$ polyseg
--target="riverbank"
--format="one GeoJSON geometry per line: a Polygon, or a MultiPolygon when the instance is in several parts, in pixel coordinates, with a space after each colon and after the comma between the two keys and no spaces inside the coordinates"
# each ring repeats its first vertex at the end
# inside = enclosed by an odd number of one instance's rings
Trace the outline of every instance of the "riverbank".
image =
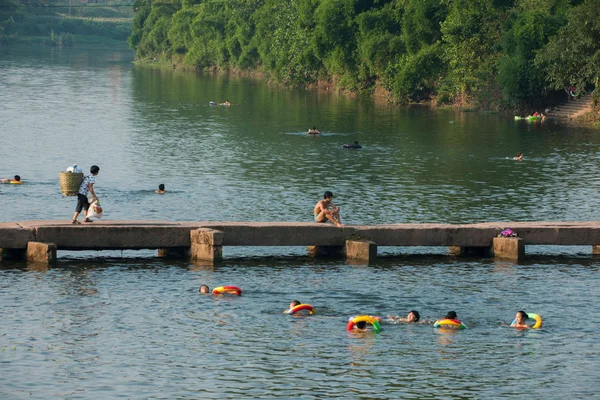
{"type": "MultiPolygon", "coordinates": [[[[361,97],[369,98],[378,103],[397,104],[393,97],[391,92],[383,87],[378,81],[372,89],[361,92],[340,87],[338,82],[335,78],[319,80],[319,81],[299,86],[294,86],[288,85],[278,80],[270,74],[259,70],[245,70],[234,68],[230,68],[224,69],[217,67],[199,69],[188,65],[182,62],[181,58],[169,59],[154,57],[155,58],[136,59],[134,64],[142,66],[146,66],[154,68],[200,74],[233,76],[254,79],[267,82],[268,84],[284,88],[300,88],[310,91],[333,93],[342,96],[355,99],[361,97]]],[[[476,109],[467,107],[463,105],[437,105],[434,99],[429,101],[411,102],[404,105],[410,106],[420,106],[443,109],[455,109],[461,111],[477,111],[476,109]]]]}
{"type": "MultiPolygon", "coordinates": [[[[222,69],[217,67],[198,69],[185,64],[181,57],[173,59],[156,58],[146,59],[137,59],[134,64],[167,70],[174,70],[198,74],[223,75],[241,77],[265,81],[270,85],[275,85],[280,87],[289,88],[293,87],[277,80],[271,74],[256,70],[243,70],[234,68],[222,69]]],[[[300,86],[304,90],[330,93],[355,99],[360,97],[371,98],[375,103],[398,104],[394,99],[392,93],[379,82],[370,90],[361,92],[340,87],[337,79],[333,78],[329,80],[323,80],[300,86]]],[[[454,104],[441,104],[434,98],[426,101],[410,102],[404,106],[417,106],[445,110],[454,110],[462,112],[473,112],[482,114],[505,113],[510,119],[514,115],[523,115],[528,113],[524,110],[495,108],[490,110],[477,107],[462,102],[454,104]]],[[[600,110],[596,110],[577,118],[573,122],[596,127],[600,125],[600,110]]]]}

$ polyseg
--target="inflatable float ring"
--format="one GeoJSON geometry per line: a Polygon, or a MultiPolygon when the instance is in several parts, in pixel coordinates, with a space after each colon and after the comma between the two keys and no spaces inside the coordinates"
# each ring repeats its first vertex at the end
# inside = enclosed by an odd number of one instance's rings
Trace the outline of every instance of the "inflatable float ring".
{"type": "Polygon", "coordinates": [[[310,311],[311,315],[316,313],[316,311],[312,305],[308,304],[300,304],[286,311],[285,313],[292,315],[299,311],[306,310],[310,311]]]}
{"type": "Polygon", "coordinates": [[[221,286],[213,289],[212,294],[216,295],[221,294],[234,294],[240,296],[242,292],[242,291],[239,287],[235,286],[221,286]]]}
{"type": "MultiPolygon", "coordinates": [[[[538,329],[542,327],[543,321],[541,317],[537,314],[533,313],[527,313],[527,319],[532,319],[536,321],[534,325],[530,328],[534,329],[538,329]]],[[[515,325],[517,322],[515,318],[511,324],[511,326],[515,325]]]]}
{"type": "Polygon", "coordinates": [[[351,331],[358,322],[364,321],[372,325],[375,333],[380,333],[381,329],[380,323],[381,319],[380,317],[365,315],[359,316],[351,317],[347,325],[347,331],[351,331]]]}
{"type": "Polygon", "coordinates": [[[465,329],[466,327],[462,322],[458,320],[448,319],[440,319],[442,320],[437,320],[434,324],[435,329],[436,328],[443,327],[451,327],[459,329],[465,329]]]}

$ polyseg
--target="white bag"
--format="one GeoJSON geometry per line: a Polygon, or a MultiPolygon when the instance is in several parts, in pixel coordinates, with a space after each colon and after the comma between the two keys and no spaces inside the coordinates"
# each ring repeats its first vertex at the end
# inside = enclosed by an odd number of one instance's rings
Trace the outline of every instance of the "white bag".
{"type": "Polygon", "coordinates": [[[82,167],[81,169],[77,164],[73,164],[73,165],[67,168],[66,171],[66,172],[79,173],[83,173],[82,167]]]}
{"type": "Polygon", "coordinates": [[[94,200],[96,201],[91,202],[87,213],[87,219],[94,218],[98,219],[102,218],[103,213],[103,209],[100,205],[100,204],[99,200],[94,200]]]}

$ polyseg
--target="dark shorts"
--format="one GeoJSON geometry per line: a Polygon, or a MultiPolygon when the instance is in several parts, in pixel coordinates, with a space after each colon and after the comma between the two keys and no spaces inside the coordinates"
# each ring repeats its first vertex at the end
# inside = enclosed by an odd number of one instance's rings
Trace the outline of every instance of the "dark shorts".
{"type": "Polygon", "coordinates": [[[87,211],[89,207],[89,203],[88,199],[86,195],[78,194],[77,193],[78,202],[77,200],[76,212],[80,212],[83,210],[82,209],[87,211]]]}

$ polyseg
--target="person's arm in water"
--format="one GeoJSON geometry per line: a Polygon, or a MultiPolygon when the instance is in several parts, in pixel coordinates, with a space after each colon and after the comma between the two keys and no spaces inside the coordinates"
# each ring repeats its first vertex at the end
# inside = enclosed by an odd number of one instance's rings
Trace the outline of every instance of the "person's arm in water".
{"type": "Polygon", "coordinates": [[[395,322],[407,322],[407,319],[403,317],[399,316],[387,315],[387,318],[395,322]]]}

